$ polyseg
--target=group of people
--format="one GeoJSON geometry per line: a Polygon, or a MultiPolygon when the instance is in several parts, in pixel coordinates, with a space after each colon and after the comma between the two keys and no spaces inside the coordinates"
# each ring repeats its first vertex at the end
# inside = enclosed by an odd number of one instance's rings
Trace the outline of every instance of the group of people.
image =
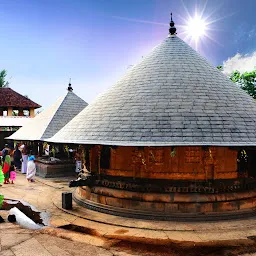
{"type": "Polygon", "coordinates": [[[4,149],[1,151],[0,166],[0,185],[5,184],[12,183],[13,185],[15,178],[16,180],[16,172],[20,170],[22,174],[26,174],[27,181],[34,182],[34,177],[36,173],[35,157],[33,155],[29,155],[28,149],[25,144],[17,145],[16,146],[14,150],[13,150],[6,144],[4,149]]]}

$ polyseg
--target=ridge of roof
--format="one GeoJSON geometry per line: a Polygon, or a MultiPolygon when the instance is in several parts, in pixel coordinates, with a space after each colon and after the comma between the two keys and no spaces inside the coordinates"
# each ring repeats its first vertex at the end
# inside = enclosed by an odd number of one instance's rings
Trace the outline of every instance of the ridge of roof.
{"type": "Polygon", "coordinates": [[[72,91],[68,90],[62,102],[56,111],[54,115],[50,121],[46,129],[41,138],[41,140],[43,140],[52,136],[59,130],[65,126],[70,120],[74,118],[74,116],[82,111],[88,104],[87,102],[86,102],[78,96],[72,91]],[[70,108],[76,108],[76,111],[75,109],[71,110],[70,108]],[[65,113],[65,115],[62,114],[65,113]],[[60,115],[62,116],[57,116],[60,115]]]}

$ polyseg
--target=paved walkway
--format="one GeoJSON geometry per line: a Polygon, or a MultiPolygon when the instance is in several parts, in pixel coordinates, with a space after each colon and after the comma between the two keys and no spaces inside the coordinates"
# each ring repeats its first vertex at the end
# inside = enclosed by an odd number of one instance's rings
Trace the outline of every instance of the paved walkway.
{"type": "MultiPolygon", "coordinates": [[[[41,211],[45,211],[50,214],[50,227],[37,231],[25,230],[16,225],[9,223],[0,224],[1,255],[77,255],[116,255],[120,256],[139,255],[225,255],[223,250],[232,251],[236,249],[238,254],[229,254],[232,255],[255,255],[253,254],[247,254],[256,252],[256,218],[244,220],[223,221],[203,223],[187,222],[155,221],[138,220],[113,216],[88,210],[80,207],[74,203],[74,209],[71,211],[63,211],[61,208],[61,193],[64,191],[73,191],[67,185],[70,178],[52,179],[45,179],[37,178],[35,183],[28,183],[23,175],[18,174],[16,183],[14,185],[8,184],[0,188],[6,198],[20,199],[32,205],[41,211]],[[69,231],[62,228],[69,228],[69,231]],[[213,247],[215,252],[212,254],[213,247]]],[[[8,213],[0,210],[0,214],[5,218],[8,213]]]]}

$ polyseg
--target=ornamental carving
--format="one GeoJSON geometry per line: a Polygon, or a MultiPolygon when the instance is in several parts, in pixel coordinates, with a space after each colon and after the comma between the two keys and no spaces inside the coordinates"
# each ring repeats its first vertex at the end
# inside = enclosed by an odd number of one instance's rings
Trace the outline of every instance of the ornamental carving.
{"type": "Polygon", "coordinates": [[[200,147],[187,147],[185,153],[185,163],[200,163],[200,147]]]}
{"type": "Polygon", "coordinates": [[[149,151],[149,155],[148,160],[149,158],[149,164],[151,164],[162,165],[164,162],[164,149],[160,148],[162,149],[153,149],[149,151]]]}
{"type": "MultiPolygon", "coordinates": [[[[167,183],[159,182],[160,183],[155,182],[151,183],[139,182],[128,181],[123,180],[117,181],[106,179],[96,180],[91,178],[91,179],[84,181],[91,189],[93,191],[95,187],[105,187],[113,189],[127,190],[128,191],[148,193],[195,193],[210,194],[214,194],[230,192],[245,191],[248,189],[256,189],[256,182],[252,182],[247,184],[238,182],[233,184],[222,182],[218,184],[214,185],[210,182],[185,182],[178,184],[167,183]]],[[[73,180],[73,186],[81,186],[83,181],[78,181],[82,183],[75,184],[73,180]]],[[[100,193],[99,191],[96,193],[100,193]]]]}

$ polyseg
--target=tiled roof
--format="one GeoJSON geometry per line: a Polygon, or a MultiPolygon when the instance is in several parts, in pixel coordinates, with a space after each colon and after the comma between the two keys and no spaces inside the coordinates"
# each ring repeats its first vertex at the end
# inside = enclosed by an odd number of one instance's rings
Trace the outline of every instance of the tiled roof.
{"type": "Polygon", "coordinates": [[[135,145],[142,146],[192,145],[217,145],[228,146],[251,145],[256,146],[256,101],[232,82],[216,68],[212,66],[201,56],[177,36],[169,36],[137,65],[132,68],[124,77],[105,93],[100,96],[48,141],[88,144],[122,145],[131,146],[135,145]]]}
{"type": "Polygon", "coordinates": [[[0,107],[9,107],[28,108],[40,108],[41,106],[28,98],[18,93],[10,88],[0,88],[0,107]]]}
{"type": "Polygon", "coordinates": [[[44,111],[39,114],[28,123],[21,128],[16,132],[7,139],[20,140],[24,140],[36,141],[43,140],[52,136],[68,123],[71,119],[83,110],[88,104],[78,96],[72,92],[68,91],[64,96],[58,99],[56,103],[54,103],[51,107],[44,111]]]}

